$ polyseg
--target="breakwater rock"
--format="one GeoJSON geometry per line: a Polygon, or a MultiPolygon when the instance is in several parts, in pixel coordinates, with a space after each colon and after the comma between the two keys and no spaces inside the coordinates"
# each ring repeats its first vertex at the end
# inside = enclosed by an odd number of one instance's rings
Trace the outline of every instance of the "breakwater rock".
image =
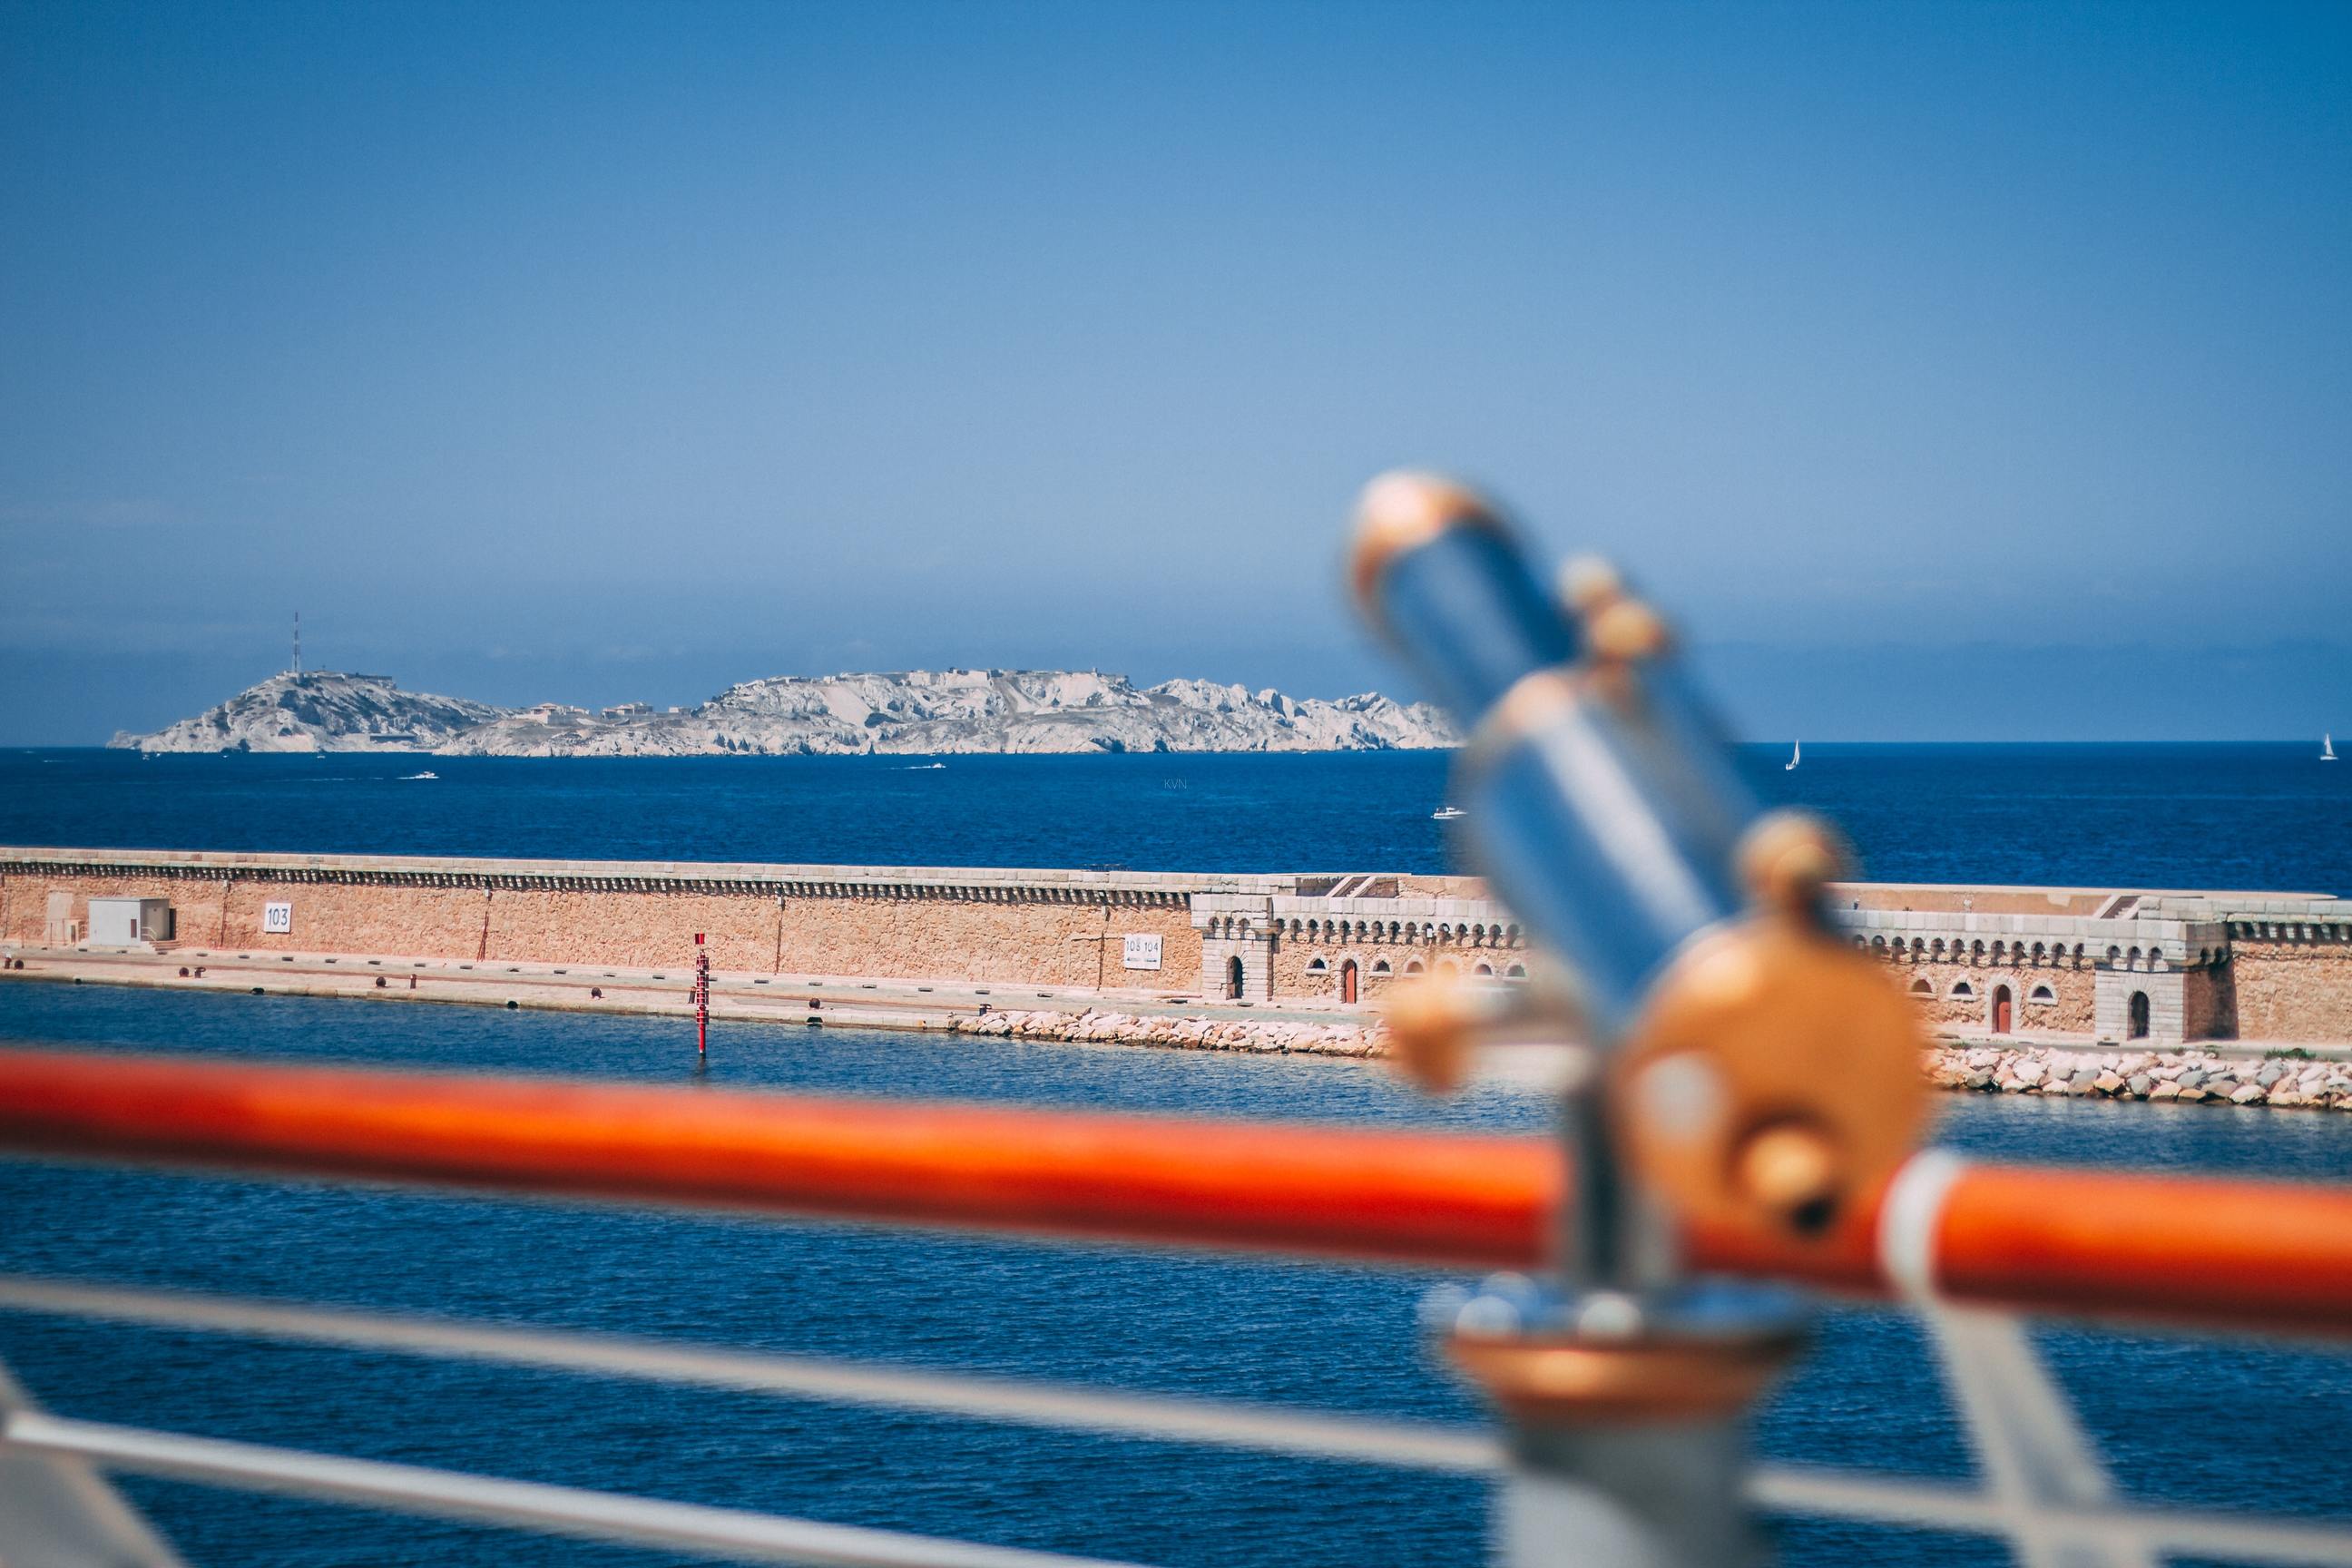
{"type": "Polygon", "coordinates": [[[2107,1051],[1951,1046],[1930,1050],[1927,1064],[1929,1080],[1938,1088],[1961,1091],[2029,1093],[2194,1104],[2261,1105],[2304,1109],[2352,1110],[2352,1063],[2287,1058],[2222,1057],[2201,1051],[2107,1051]]]}
{"type": "MultiPolygon", "coordinates": [[[[2168,1052],[1952,1046],[1931,1048],[1923,1065],[1933,1086],[1957,1091],[2029,1093],[2148,1101],[2352,1110],[2352,1062],[2222,1057],[2197,1050],[2168,1052]]],[[[1378,1026],[1275,1020],[1222,1020],[1089,1011],[1009,1010],[954,1018],[948,1026],[955,1033],[990,1037],[1124,1045],[1263,1054],[1293,1053],[1372,1059],[1387,1055],[1386,1032],[1378,1026]]]]}
{"type": "Polygon", "coordinates": [[[1015,1010],[955,1018],[950,1026],[953,1032],[982,1037],[1145,1046],[1261,1054],[1307,1054],[1362,1058],[1384,1055],[1385,1042],[1378,1027],[1277,1020],[1227,1021],[1087,1011],[1078,1014],[1015,1010]]]}

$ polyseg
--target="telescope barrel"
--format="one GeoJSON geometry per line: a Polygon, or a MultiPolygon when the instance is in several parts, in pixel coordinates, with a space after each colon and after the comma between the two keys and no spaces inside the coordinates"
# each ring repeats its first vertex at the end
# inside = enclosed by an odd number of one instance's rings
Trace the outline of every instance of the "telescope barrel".
{"type": "Polygon", "coordinates": [[[1731,769],[1716,729],[1678,674],[1654,617],[1630,599],[1597,602],[1589,619],[1548,595],[1510,531],[1475,495],[1444,479],[1402,473],[1375,481],[1363,500],[1355,578],[1369,612],[1473,735],[1460,792],[1470,858],[1534,934],[1565,956],[1580,973],[1587,1013],[1606,1036],[1624,1029],[1661,967],[1692,935],[1738,914],[1745,903],[1735,868],[1738,847],[1757,807],[1731,769]]]}
{"type": "Polygon", "coordinates": [[[1377,573],[1379,620],[1449,711],[1466,721],[1486,711],[1529,671],[1566,664],[1579,652],[1579,634],[1528,574],[1513,540],[1484,511],[1463,511],[1389,557],[1377,573]]]}

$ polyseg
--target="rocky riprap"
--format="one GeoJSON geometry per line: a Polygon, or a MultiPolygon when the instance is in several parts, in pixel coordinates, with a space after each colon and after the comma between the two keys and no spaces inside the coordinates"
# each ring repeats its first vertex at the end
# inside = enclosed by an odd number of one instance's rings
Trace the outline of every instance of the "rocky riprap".
{"type": "MultiPolygon", "coordinates": [[[[2168,1052],[1950,1046],[1931,1048],[1924,1064],[1932,1085],[1957,1091],[2025,1093],[2164,1102],[2253,1105],[2352,1110],[2352,1063],[2291,1058],[2227,1058],[2196,1050],[2168,1052]]],[[[1218,1020],[1167,1016],[1139,1016],[1089,1010],[1079,1013],[1013,1010],[956,1017],[949,1026],[953,1032],[981,1037],[1271,1054],[1293,1053],[1364,1058],[1386,1055],[1386,1035],[1377,1026],[1277,1020],[1218,1020]]]]}
{"type": "Polygon", "coordinates": [[[1366,1058],[1383,1054],[1378,1030],[1351,1025],[1266,1020],[1222,1021],[1171,1016],[1142,1016],[1089,1010],[1076,1015],[1049,1011],[997,1011],[953,1020],[950,1026],[956,1033],[993,1037],[1129,1045],[1266,1054],[1296,1053],[1366,1058]]]}
{"type": "Polygon", "coordinates": [[[2284,1057],[2231,1058],[2197,1050],[2161,1052],[1948,1046],[1929,1052],[1928,1077],[1937,1087],[1961,1091],[2025,1093],[2197,1104],[2267,1105],[2286,1108],[2352,1110],[2352,1063],[2284,1057]]]}

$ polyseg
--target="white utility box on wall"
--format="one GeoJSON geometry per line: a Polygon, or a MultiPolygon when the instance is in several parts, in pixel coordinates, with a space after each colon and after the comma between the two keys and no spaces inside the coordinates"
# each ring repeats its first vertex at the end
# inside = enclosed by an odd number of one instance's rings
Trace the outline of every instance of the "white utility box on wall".
{"type": "Polygon", "coordinates": [[[171,940],[174,932],[174,918],[169,900],[159,898],[92,896],[89,900],[88,942],[100,945],[129,945],[142,942],[171,940]]]}

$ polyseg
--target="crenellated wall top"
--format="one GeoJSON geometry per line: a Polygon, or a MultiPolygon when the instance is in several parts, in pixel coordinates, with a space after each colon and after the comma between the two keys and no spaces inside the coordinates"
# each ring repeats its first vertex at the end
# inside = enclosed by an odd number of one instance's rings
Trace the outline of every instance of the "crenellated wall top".
{"type": "MultiPolygon", "coordinates": [[[[679,861],[630,861],[0,847],[0,876],[47,875],[586,891],[667,891],[781,897],[1079,903],[1190,909],[1194,926],[1292,931],[1464,930],[1519,939],[1513,915],[1475,878],[1378,873],[1178,873],[1106,868],[1018,868],[679,861]]],[[[1866,945],[1959,949],[2039,942],[2103,955],[2108,947],[2159,952],[2179,963],[2223,953],[2232,938],[2297,942],[2352,942],[2352,900],[2319,895],[1949,885],[1836,883],[1829,900],[1836,924],[1866,945]]]]}
{"type": "Polygon", "coordinates": [[[1181,904],[1198,893],[1213,891],[1264,898],[1296,887],[1297,876],[1139,872],[1122,869],[1026,869],[710,862],[563,860],[479,858],[288,854],[0,847],[0,875],[65,875],[482,888],[774,893],[781,896],[1181,904]]]}

